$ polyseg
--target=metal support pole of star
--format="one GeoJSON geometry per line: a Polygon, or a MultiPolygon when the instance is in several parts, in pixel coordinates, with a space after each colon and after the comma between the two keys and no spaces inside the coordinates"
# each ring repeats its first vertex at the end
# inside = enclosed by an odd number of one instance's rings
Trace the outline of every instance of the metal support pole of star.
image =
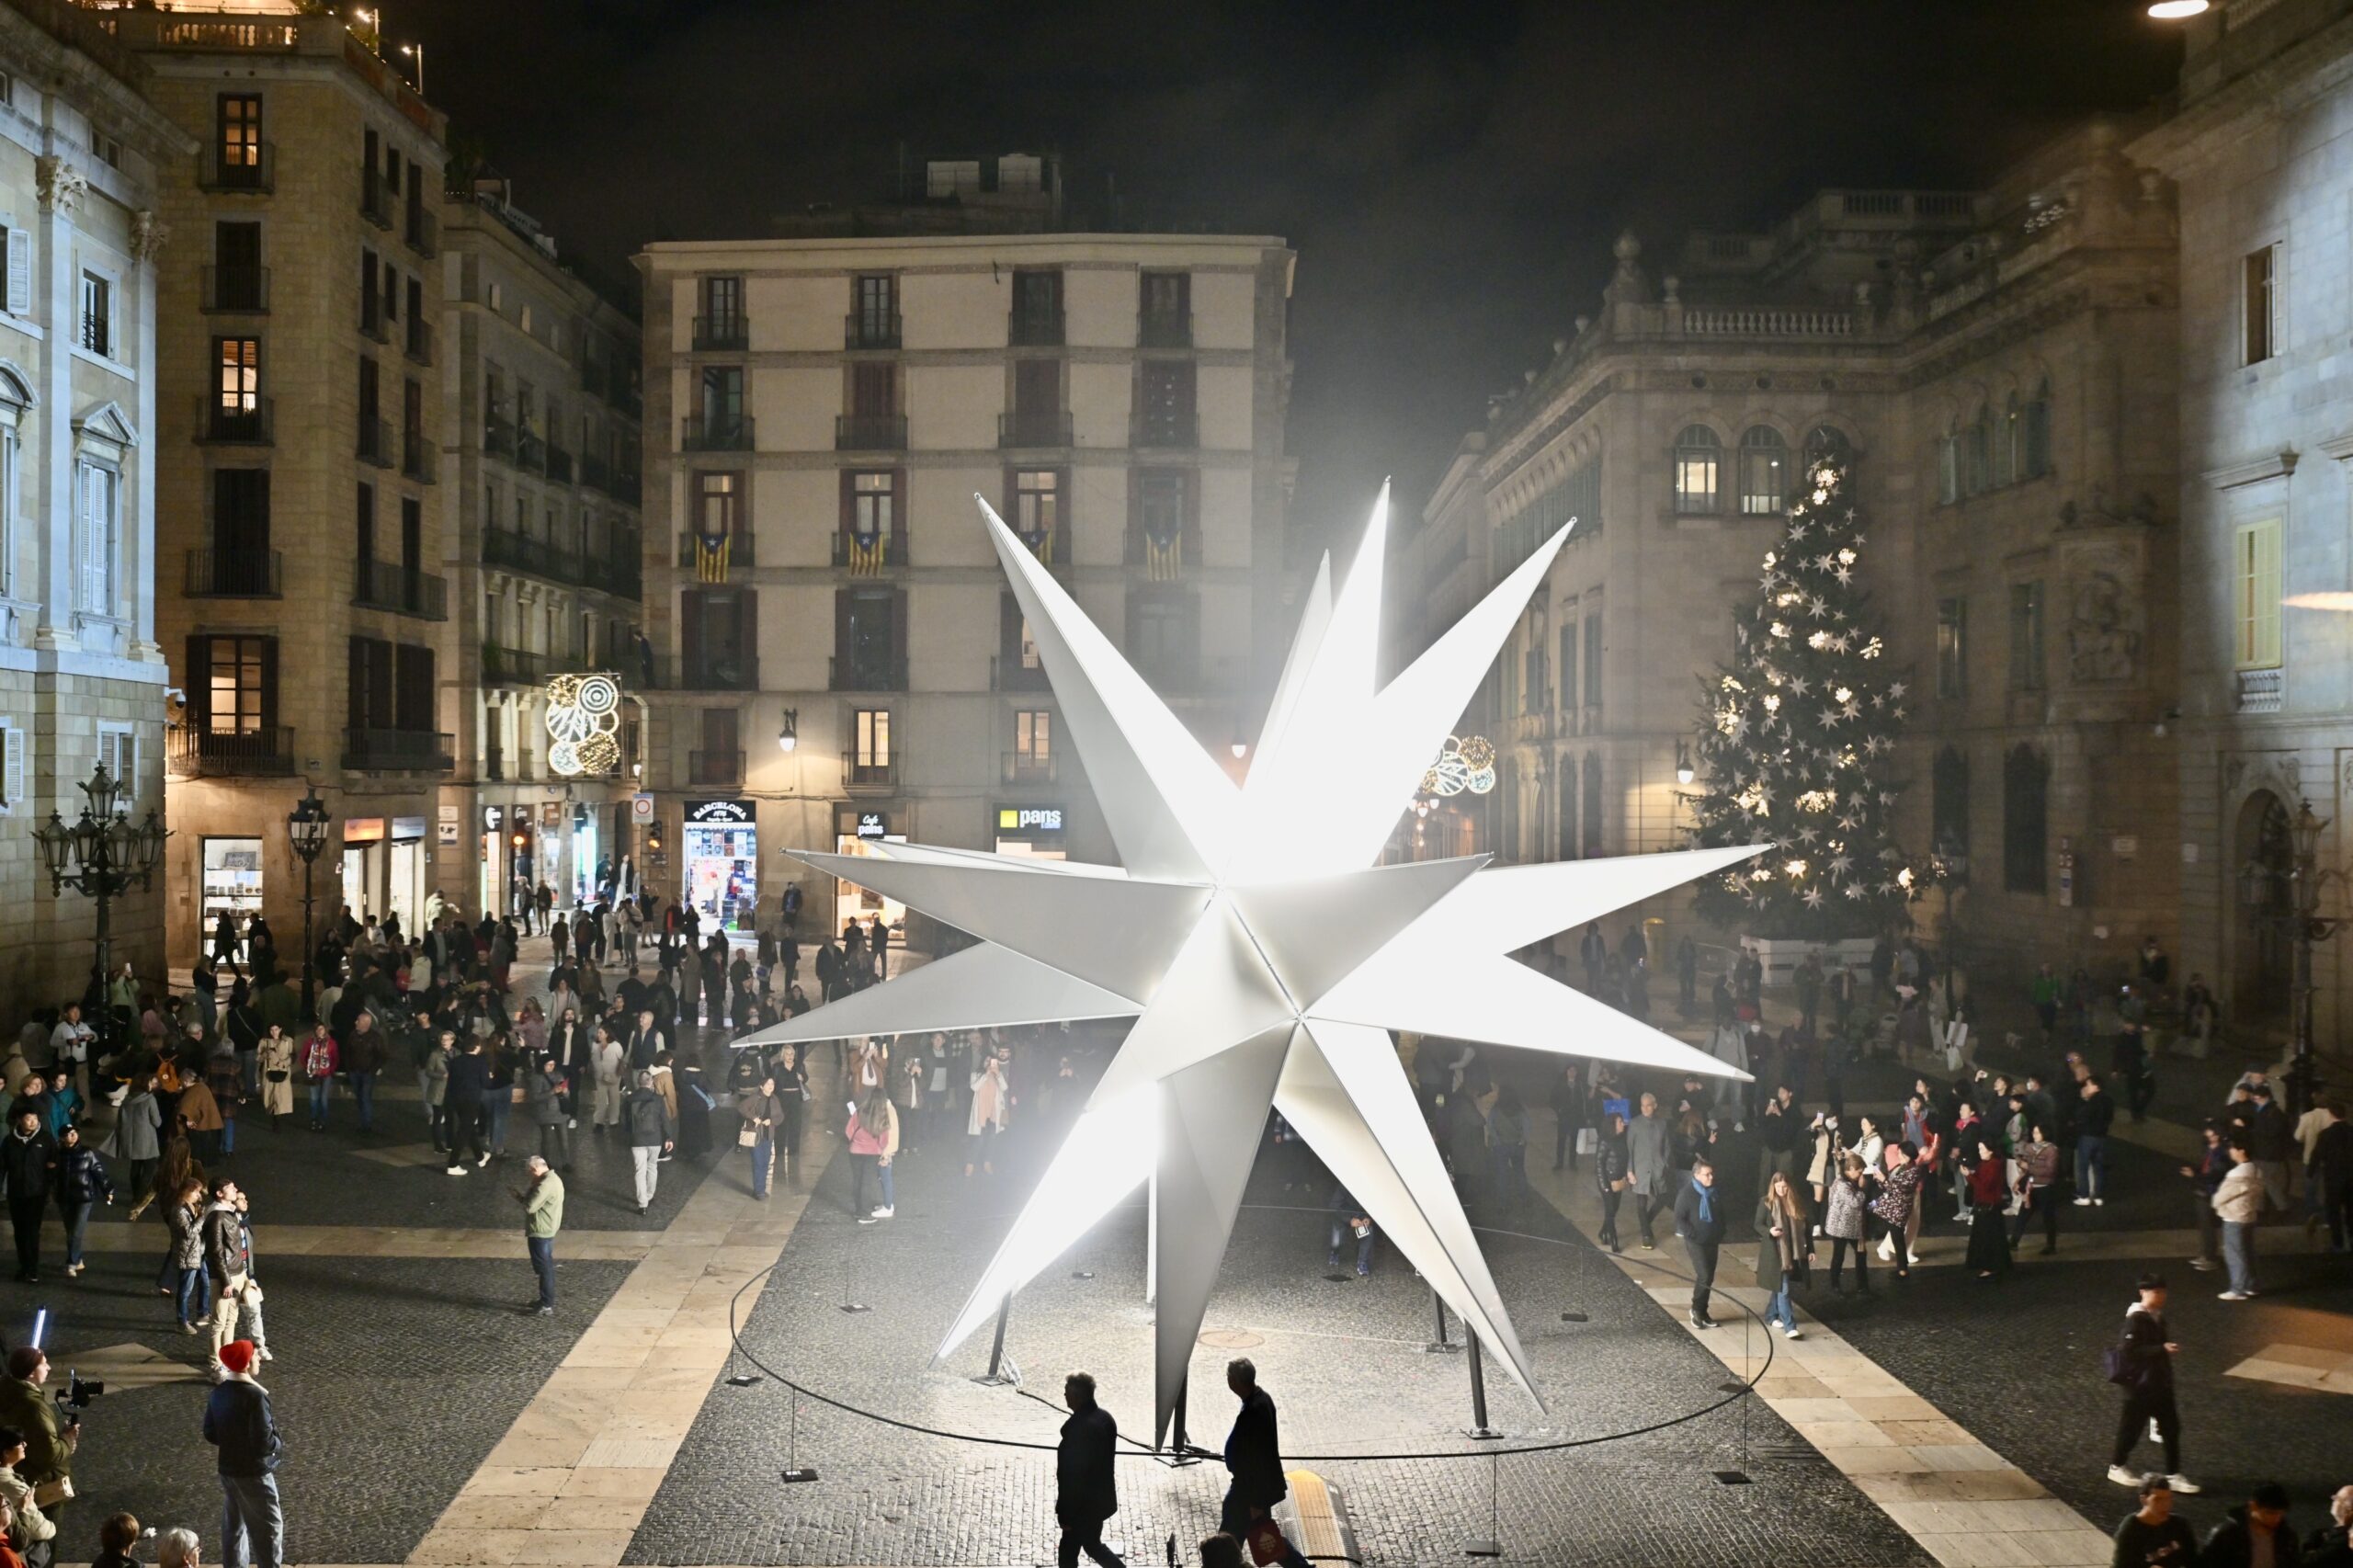
{"type": "Polygon", "coordinates": [[[1480,1441],[1497,1440],[1506,1436],[1503,1432],[1491,1426],[1489,1422],[1482,1349],[1479,1336],[1474,1333],[1466,1333],[1469,1381],[1473,1419],[1472,1425],[1462,1431],[1466,1438],[1480,1441]]]}
{"type": "Polygon", "coordinates": [[[797,1422],[800,1394],[798,1388],[788,1385],[790,1391],[788,1446],[788,1465],[780,1473],[780,1481],[785,1483],[804,1483],[817,1482],[818,1473],[814,1467],[799,1467],[797,1458],[797,1422]]]}
{"type": "Polygon", "coordinates": [[[1432,1354],[1458,1354],[1461,1346],[1450,1341],[1449,1322],[1444,1301],[1433,1286],[1431,1290],[1432,1301],[1435,1316],[1436,1338],[1424,1346],[1425,1352],[1432,1354]]]}

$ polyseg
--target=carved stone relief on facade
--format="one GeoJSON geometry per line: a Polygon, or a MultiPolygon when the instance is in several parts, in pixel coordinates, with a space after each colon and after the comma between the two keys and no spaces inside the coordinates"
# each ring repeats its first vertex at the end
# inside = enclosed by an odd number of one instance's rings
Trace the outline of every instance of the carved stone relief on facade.
{"type": "Polygon", "coordinates": [[[142,209],[133,214],[131,231],[131,250],[134,256],[142,263],[152,264],[157,261],[169,241],[171,229],[153,210],[142,209]]]}
{"type": "Polygon", "coordinates": [[[86,176],[65,164],[63,158],[54,155],[41,155],[35,159],[37,196],[42,210],[71,211],[88,189],[86,176]]]}
{"type": "Polygon", "coordinates": [[[2128,524],[2064,528],[2057,537],[2068,676],[2074,686],[2125,686],[2136,683],[2143,676],[2147,552],[2143,528],[2128,524]]]}

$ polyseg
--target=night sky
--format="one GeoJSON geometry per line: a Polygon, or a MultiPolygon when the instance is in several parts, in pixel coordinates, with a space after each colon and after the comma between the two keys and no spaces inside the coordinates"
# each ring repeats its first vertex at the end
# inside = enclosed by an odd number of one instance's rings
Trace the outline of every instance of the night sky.
{"type": "Polygon", "coordinates": [[[1416,509],[1461,433],[1483,422],[1486,397],[1542,363],[1574,315],[1593,312],[1617,231],[1631,224],[1658,258],[1688,225],[1763,225],[1819,185],[1967,187],[2091,111],[2138,109],[2169,90],[2179,58],[2177,36],[2131,0],[1570,0],[1530,6],[901,4],[883,0],[387,0],[385,43],[425,42],[429,96],[516,181],[517,199],[574,254],[614,273],[650,239],[760,236],[779,211],[887,197],[900,154],[1059,151],[1077,205],[1097,206],[1109,187],[1172,226],[1282,235],[1300,254],[1291,340],[1298,369],[1290,438],[1301,466],[1297,519],[1312,528],[1356,519],[1384,472],[1397,475],[1402,505],[1416,509]]]}

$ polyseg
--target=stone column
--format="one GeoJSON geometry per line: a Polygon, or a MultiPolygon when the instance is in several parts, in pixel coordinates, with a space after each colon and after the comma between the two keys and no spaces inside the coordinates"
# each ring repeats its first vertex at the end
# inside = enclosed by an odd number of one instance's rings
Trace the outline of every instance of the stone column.
{"type": "Polygon", "coordinates": [[[39,312],[45,327],[37,381],[43,407],[39,451],[26,450],[22,456],[40,477],[38,573],[40,608],[35,645],[44,651],[79,646],[73,621],[75,528],[74,522],[72,346],[78,338],[78,279],[74,265],[73,209],[86,192],[85,177],[52,154],[35,159],[40,212],[36,287],[39,312]]]}
{"type": "MultiPolygon", "coordinates": [[[[136,347],[130,358],[136,369],[138,443],[135,450],[136,507],[125,507],[126,565],[131,574],[133,602],[129,652],[135,660],[162,662],[163,654],[156,639],[155,617],[157,579],[167,565],[157,558],[156,462],[159,431],[157,414],[158,384],[157,301],[160,286],[158,260],[169,238],[169,228],[149,209],[133,214],[131,240],[135,265],[136,347]]],[[[195,672],[183,671],[183,682],[195,679],[195,672]]]]}

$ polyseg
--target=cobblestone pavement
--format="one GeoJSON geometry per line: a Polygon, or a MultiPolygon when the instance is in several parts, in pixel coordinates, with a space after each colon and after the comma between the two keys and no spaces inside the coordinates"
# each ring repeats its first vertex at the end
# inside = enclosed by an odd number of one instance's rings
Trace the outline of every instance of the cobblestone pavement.
{"type": "MultiPolygon", "coordinates": [[[[2113,1264],[2062,1264],[2019,1272],[1996,1286],[1952,1274],[1915,1280],[1907,1296],[1882,1299],[1870,1307],[1831,1300],[1818,1288],[1805,1305],[1868,1356],[1907,1382],[2094,1522],[2109,1528],[2129,1510],[2128,1493],[2104,1478],[2120,1393],[2099,1376],[2099,1353],[2116,1340],[2140,1268],[2155,1266],[2172,1281],[2167,1323],[2184,1350],[2177,1363],[2177,1395],[2184,1420],[2184,1466],[2207,1491],[2177,1506],[2203,1533],[2260,1483],[2277,1480],[2290,1489],[2301,1529],[2325,1521],[2326,1495],[2353,1479],[2353,1397],[2222,1376],[2226,1369],[2271,1343],[2319,1346],[2347,1341],[2353,1285],[2343,1257],[2265,1257],[2258,1246],[2257,1269],[2263,1293],[2254,1303],[2221,1303],[2218,1276],[2193,1273],[2180,1257],[2113,1264]]],[[[2160,1450],[2144,1443],[2134,1462],[2155,1468],[2160,1450]]]]}
{"type": "MultiPolygon", "coordinates": [[[[259,1369],[288,1445],[281,1482],[289,1511],[289,1559],[299,1562],[401,1562],[630,1270],[623,1262],[562,1265],[556,1319],[526,1318],[510,1310],[534,1290],[527,1264],[439,1260],[427,1264],[344,1258],[259,1258],[274,1360],[259,1369]]],[[[213,1562],[221,1514],[214,1450],[202,1440],[199,1423],[210,1386],[200,1379],[107,1394],[91,1403],[74,1471],[81,1501],[66,1512],[60,1562],[87,1562],[104,1516],[126,1508],[162,1528],[182,1523],[198,1529],[213,1562]]],[[[153,1261],[142,1256],[95,1257],[89,1273],[71,1284],[6,1288],[11,1340],[19,1338],[30,1300],[49,1302],[57,1383],[83,1350],[133,1342],[191,1362],[203,1359],[205,1341],[179,1335],[153,1283],[153,1261]]]]}
{"type": "MultiPolygon", "coordinates": [[[[1488,1458],[1459,1436],[1470,1415],[1462,1358],[1423,1354],[1431,1329],[1428,1294],[1392,1255],[1368,1281],[1325,1279],[1321,1189],[1288,1194],[1263,1170],[1236,1232],[1194,1371],[1193,1439],[1217,1447],[1231,1418],[1222,1364],[1245,1349],[1283,1406],[1285,1450],[1292,1456],[1432,1450],[1474,1458],[1304,1460],[1343,1489],[1369,1563],[1451,1561],[1495,1518],[1510,1561],[1529,1562],[1907,1564],[1927,1561],[1890,1521],[1777,1420],[1753,1408],[1746,1416],[1752,1487],[1722,1487],[1708,1471],[1740,1463],[1741,1413],[1734,1407],[1646,1436],[1547,1455],[1488,1458]]],[[[924,1437],[800,1400],[796,1446],[792,1394],[777,1381],[714,1392],[631,1546],[632,1563],[1007,1563],[1040,1561],[1051,1549],[1051,1453],[924,1437]],[[794,1460],[820,1470],[816,1485],[781,1487],[776,1472],[794,1460]]],[[[898,1218],[863,1228],[846,1218],[846,1169],[829,1170],[744,1339],[767,1364],[820,1392],[908,1420],[1017,1443],[1052,1444],[1060,1415],[1021,1394],[966,1381],[986,1366],[985,1332],[931,1371],[925,1364],[962,1282],[976,1276],[1020,1187],[972,1188],[918,1154],[899,1176],[898,1218]],[[842,1313],[845,1296],[873,1310],[842,1313]]],[[[1723,1370],[1538,1204],[1517,1210],[1529,1237],[1490,1237],[1489,1253],[1552,1406],[1546,1415],[1491,1367],[1492,1417],[1518,1444],[1607,1435],[1707,1406],[1723,1370]]],[[[1138,1432],[1149,1424],[1149,1314],[1142,1301],[1142,1219],[1134,1208],[1115,1217],[1018,1298],[1006,1341],[1029,1391],[1058,1399],[1061,1371],[1083,1364],[1100,1378],[1105,1403],[1138,1432]]],[[[1121,1464],[1122,1512],[1114,1527],[1135,1561],[1157,1562],[1171,1534],[1186,1548],[1213,1525],[1224,1474],[1215,1463],[1175,1471],[1138,1458],[1121,1464]]]]}

